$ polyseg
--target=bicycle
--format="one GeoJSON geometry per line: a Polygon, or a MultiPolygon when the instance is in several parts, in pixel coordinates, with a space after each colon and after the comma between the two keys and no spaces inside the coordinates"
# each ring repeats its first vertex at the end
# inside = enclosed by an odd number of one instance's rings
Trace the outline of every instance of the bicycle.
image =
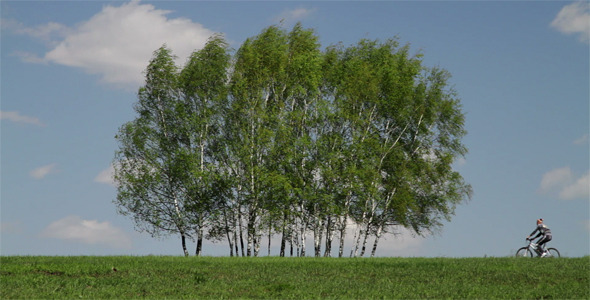
{"type": "Polygon", "coordinates": [[[539,249],[538,245],[531,240],[528,240],[529,243],[528,246],[523,247],[519,249],[516,253],[516,257],[528,257],[532,258],[534,252],[537,256],[541,257],[550,258],[558,258],[561,256],[560,255],[559,251],[555,248],[547,248],[547,253],[545,256],[541,256],[543,252],[539,249]]]}

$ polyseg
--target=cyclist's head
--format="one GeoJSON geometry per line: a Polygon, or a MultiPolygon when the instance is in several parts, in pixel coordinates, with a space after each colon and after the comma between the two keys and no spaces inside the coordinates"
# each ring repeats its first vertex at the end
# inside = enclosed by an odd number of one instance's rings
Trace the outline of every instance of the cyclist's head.
{"type": "Polygon", "coordinates": [[[543,223],[543,219],[541,218],[539,219],[537,219],[537,224],[539,224],[543,223]]]}

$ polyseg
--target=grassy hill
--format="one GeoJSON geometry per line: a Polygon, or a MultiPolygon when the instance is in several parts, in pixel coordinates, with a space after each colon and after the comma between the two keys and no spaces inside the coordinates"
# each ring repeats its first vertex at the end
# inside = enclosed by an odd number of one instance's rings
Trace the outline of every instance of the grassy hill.
{"type": "Polygon", "coordinates": [[[267,257],[255,258],[207,257],[160,257],[156,256],[134,257],[21,257],[5,256],[0,258],[0,299],[43,298],[174,298],[193,298],[334,299],[456,298],[585,299],[590,299],[590,257],[550,259],[482,258],[290,258],[267,257]]]}

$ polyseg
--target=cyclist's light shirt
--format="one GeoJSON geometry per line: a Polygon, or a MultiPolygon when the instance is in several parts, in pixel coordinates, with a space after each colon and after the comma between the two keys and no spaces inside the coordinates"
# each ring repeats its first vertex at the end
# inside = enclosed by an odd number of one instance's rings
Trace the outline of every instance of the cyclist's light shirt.
{"type": "Polygon", "coordinates": [[[539,224],[535,230],[529,235],[532,236],[538,231],[539,233],[537,236],[537,237],[541,235],[545,236],[547,235],[551,235],[551,232],[549,228],[544,224],[539,224]]]}

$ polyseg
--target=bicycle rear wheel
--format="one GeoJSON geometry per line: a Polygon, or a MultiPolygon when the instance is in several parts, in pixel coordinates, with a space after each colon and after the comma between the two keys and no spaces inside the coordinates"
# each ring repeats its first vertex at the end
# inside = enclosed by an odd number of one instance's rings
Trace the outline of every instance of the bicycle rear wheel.
{"type": "Polygon", "coordinates": [[[559,258],[560,256],[560,254],[558,250],[554,248],[548,248],[547,250],[549,255],[545,256],[548,257],[552,257],[559,258]]]}
{"type": "Polygon", "coordinates": [[[517,250],[516,257],[521,257],[532,258],[533,256],[533,254],[528,247],[523,247],[517,250]]]}

